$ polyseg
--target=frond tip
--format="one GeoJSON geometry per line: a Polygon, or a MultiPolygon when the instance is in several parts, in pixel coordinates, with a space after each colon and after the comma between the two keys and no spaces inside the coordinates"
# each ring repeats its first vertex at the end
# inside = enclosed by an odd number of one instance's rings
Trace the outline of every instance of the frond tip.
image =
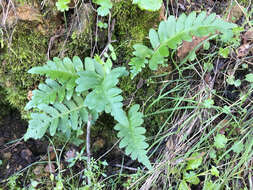
{"type": "Polygon", "coordinates": [[[136,104],[132,106],[128,112],[127,118],[128,122],[120,123],[119,123],[113,128],[118,131],[119,131],[117,136],[122,139],[119,145],[120,148],[125,148],[125,153],[130,156],[132,160],[138,159],[138,161],[145,165],[148,169],[152,169],[151,163],[150,162],[147,156],[147,152],[146,147],[147,149],[148,145],[145,141],[145,138],[144,133],[146,132],[145,128],[141,127],[141,126],[143,122],[143,115],[140,111],[139,113],[138,110],[140,106],[136,104]]]}
{"type": "Polygon", "coordinates": [[[233,36],[232,29],[237,25],[235,24],[226,22],[219,18],[217,18],[215,14],[206,15],[206,12],[202,12],[196,16],[196,12],[192,12],[187,17],[184,13],[177,19],[173,16],[169,16],[166,21],[162,21],[159,25],[158,30],[150,29],[149,33],[149,37],[152,49],[149,48],[141,44],[136,44],[132,47],[136,50],[132,53],[136,56],[131,59],[129,64],[131,67],[131,78],[134,78],[148,62],[150,70],[157,70],[159,64],[164,64],[166,59],[169,55],[169,49],[175,49],[184,41],[192,41],[193,36],[203,37],[212,34],[219,32],[223,34],[223,40],[228,40],[227,37],[229,36],[233,36]]]}

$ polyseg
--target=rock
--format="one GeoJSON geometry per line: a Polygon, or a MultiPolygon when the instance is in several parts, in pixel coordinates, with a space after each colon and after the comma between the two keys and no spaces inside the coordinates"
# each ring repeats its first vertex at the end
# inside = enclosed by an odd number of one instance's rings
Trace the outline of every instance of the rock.
{"type": "MultiPolygon", "coordinates": [[[[13,9],[10,10],[7,16],[5,23],[10,27],[18,20],[29,21],[36,21],[42,23],[42,16],[39,10],[35,8],[30,5],[26,4],[21,5],[17,6],[15,10],[13,9]]],[[[6,15],[2,15],[3,18],[6,15]]]]}
{"type": "Polygon", "coordinates": [[[80,34],[87,34],[91,31],[91,27],[94,22],[94,18],[93,14],[92,5],[89,3],[84,3],[86,4],[82,4],[78,10],[78,12],[77,16],[74,20],[74,24],[73,29],[74,32],[79,35],[80,34]]]}

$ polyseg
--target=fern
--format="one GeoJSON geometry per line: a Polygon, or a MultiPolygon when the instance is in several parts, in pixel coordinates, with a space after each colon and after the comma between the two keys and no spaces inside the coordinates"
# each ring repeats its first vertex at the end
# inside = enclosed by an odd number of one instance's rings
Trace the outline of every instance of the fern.
{"type": "Polygon", "coordinates": [[[24,136],[25,141],[30,138],[38,139],[43,137],[48,130],[52,137],[58,132],[64,133],[67,137],[71,137],[72,132],[81,130],[91,114],[93,123],[98,118],[98,114],[103,112],[110,113],[118,123],[115,127],[118,131],[118,136],[123,138],[120,144],[121,148],[125,147],[126,154],[130,155],[132,159],[137,159],[150,169],[151,165],[146,154],[148,145],[145,141],[145,129],[139,126],[143,123],[142,114],[138,112],[139,106],[135,105],[130,109],[127,116],[123,109],[123,98],[121,95],[122,90],[117,87],[119,81],[119,77],[129,75],[124,66],[112,69],[112,59],[117,59],[111,46],[110,48],[112,53],[111,58],[107,53],[107,60],[104,62],[98,55],[93,59],[89,57],[85,58],[85,70],[82,62],[78,57],[74,57],[72,62],[68,57],[62,60],[54,57],[53,61],[48,61],[45,66],[32,68],[29,72],[35,74],[45,75],[48,77],[44,83],[39,85],[38,89],[33,91],[33,96],[26,106],[26,109],[30,109],[35,108],[31,115],[27,132],[24,136]],[[70,90],[72,95],[67,95],[70,90]]]}
{"type": "Polygon", "coordinates": [[[45,84],[43,83],[39,84],[38,89],[32,91],[33,96],[32,97],[31,101],[28,102],[25,108],[27,110],[34,108],[40,104],[44,103],[45,104],[52,104],[56,101],[61,102],[64,100],[66,91],[66,86],[60,84],[55,81],[50,79],[46,79],[45,84]]]}
{"type": "Polygon", "coordinates": [[[81,127],[83,123],[87,122],[88,118],[88,111],[86,107],[83,103],[84,99],[80,96],[73,96],[73,100],[66,100],[61,103],[57,102],[52,105],[40,104],[36,107],[39,109],[39,112],[35,112],[31,114],[31,119],[29,122],[29,126],[24,138],[26,140],[30,138],[38,139],[43,137],[49,127],[50,136],[54,136],[57,130],[57,129],[64,133],[68,135],[71,133],[71,130],[76,130],[81,127]]]}
{"type": "MultiPolygon", "coordinates": [[[[83,64],[79,57],[75,56],[74,56],[72,62],[70,58],[65,58],[62,60],[59,58],[55,57],[54,56],[53,61],[49,60],[46,65],[39,67],[35,67],[29,70],[28,72],[32,74],[34,74],[45,75],[53,80],[57,80],[60,84],[66,88],[66,99],[70,100],[74,92],[74,89],[76,85],[75,81],[78,77],[77,71],[78,72],[83,70],[83,64]]],[[[62,88],[60,93],[57,95],[62,96],[65,92],[62,88]]],[[[49,102],[45,102],[43,103],[47,103],[49,102]]]]}
{"type": "Polygon", "coordinates": [[[164,64],[166,59],[169,55],[169,49],[175,49],[184,41],[192,41],[192,36],[199,36],[197,37],[207,36],[211,34],[215,34],[217,31],[222,33],[224,38],[232,35],[232,28],[237,25],[230,23],[226,22],[219,18],[216,18],[216,15],[214,14],[207,16],[205,12],[201,12],[198,16],[195,12],[193,12],[187,16],[183,14],[177,19],[173,16],[168,17],[167,21],[163,21],[159,24],[158,31],[150,29],[149,33],[149,37],[152,49],[149,48],[141,44],[137,44],[132,47],[136,50],[132,53],[136,56],[130,60],[129,64],[131,67],[131,78],[134,78],[145,66],[148,62],[150,70],[157,70],[159,64],[164,64]]]}
{"type": "Polygon", "coordinates": [[[133,160],[138,159],[138,161],[144,164],[147,168],[151,169],[152,167],[146,155],[147,153],[146,149],[148,145],[145,141],[145,136],[143,135],[146,131],[145,128],[141,127],[141,125],[143,122],[143,114],[140,112],[138,112],[139,106],[140,105],[136,104],[132,106],[128,112],[127,121],[123,123],[119,123],[113,128],[118,131],[118,137],[122,139],[119,145],[120,148],[125,148],[126,155],[130,155],[133,160]]]}
{"type": "Polygon", "coordinates": [[[109,62],[102,65],[99,62],[99,58],[97,61],[89,58],[86,58],[85,62],[85,66],[86,70],[78,73],[80,77],[76,81],[77,85],[76,92],[82,92],[86,90],[91,90],[87,96],[84,103],[88,108],[92,110],[96,110],[97,112],[101,112],[105,111],[107,113],[111,113],[115,120],[119,122],[123,119],[122,115],[124,112],[122,109],[123,104],[122,103],[123,97],[120,95],[121,91],[116,85],[117,85],[119,81],[118,78],[122,76],[129,74],[125,69],[125,67],[119,67],[111,70],[111,66],[109,62]]]}

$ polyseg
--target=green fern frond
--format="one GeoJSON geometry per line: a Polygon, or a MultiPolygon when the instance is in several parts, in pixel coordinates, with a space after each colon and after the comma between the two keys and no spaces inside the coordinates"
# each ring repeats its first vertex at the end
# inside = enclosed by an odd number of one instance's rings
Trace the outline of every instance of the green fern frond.
{"type": "Polygon", "coordinates": [[[193,12],[187,16],[183,14],[177,19],[173,16],[168,17],[167,21],[163,21],[159,24],[158,31],[150,29],[149,33],[149,37],[152,49],[140,44],[135,45],[132,47],[136,50],[132,53],[136,56],[130,60],[129,64],[131,67],[131,77],[134,78],[141,70],[148,63],[151,70],[157,70],[159,64],[164,64],[165,58],[169,56],[169,49],[175,49],[184,41],[192,41],[192,37],[195,36],[201,37],[211,35],[219,32],[226,36],[231,36],[232,30],[236,25],[231,23],[226,22],[219,18],[217,18],[215,14],[206,15],[206,12],[202,12],[197,15],[193,12]]]}
{"type": "Polygon", "coordinates": [[[145,138],[144,133],[146,132],[145,128],[141,127],[141,126],[143,122],[143,114],[140,112],[138,112],[140,105],[136,104],[131,107],[129,111],[128,110],[127,122],[122,123],[118,123],[114,128],[115,130],[119,131],[117,136],[122,139],[119,145],[120,148],[125,148],[125,153],[130,156],[133,160],[138,159],[138,161],[142,163],[149,169],[153,168],[152,167],[149,160],[147,156],[147,152],[146,147],[147,149],[148,145],[145,141],[145,138]]]}
{"type": "Polygon", "coordinates": [[[54,136],[57,130],[57,129],[62,132],[66,134],[70,134],[71,130],[76,130],[82,127],[83,123],[87,122],[88,118],[88,111],[86,107],[83,102],[84,102],[84,98],[80,96],[74,95],[71,100],[65,100],[61,103],[56,101],[53,105],[41,104],[37,105],[38,111],[31,114],[31,120],[30,118],[28,129],[24,137],[25,140],[32,138],[37,139],[42,138],[48,129],[51,136],[54,136]]]}
{"type": "Polygon", "coordinates": [[[75,80],[79,77],[77,73],[78,72],[83,70],[83,64],[79,57],[74,55],[73,60],[73,61],[69,58],[67,57],[62,60],[56,57],[53,58],[53,61],[49,60],[46,65],[41,66],[39,67],[35,67],[29,70],[28,72],[32,74],[46,75],[47,77],[52,79],[58,81],[61,85],[66,87],[66,97],[69,101],[74,93],[74,89],[76,85],[75,80]]]}
{"type": "Polygon", "coordinates": [[[76,90],[78,92],[82,92],[87,90],[91,90],[86,97],[84,104],[91,110],[95,110],[100,113],[104,111],[111,114],[117,121],[121,121],[123,117],[121,117],[124,112],[122,109],[123,104],[122,103],[123,97],[119,94],[121,94],[121,90],[116,86],[119,82],[118,78],[122,76],[129,74],[124,67],[115,68],[111,70],[111,66],[105,63],[101,64],[93,59],[89,58],[85,60],[85,66],[86,70],[78,73],[80,77],[76,81],[77,85],[76,90]]]}
{"type": "Polygon", "coordinates": [[[66,86],[60,84],[55,81],[50,79],[46,79],[45,83],[43,83],[39,84],[38,89],[32,91],[32,98],[27,104],[25,108],[27,110],[28,110],[37,106],[40,104],[52,104],[56,101],[61,102],[64,100],[66,92],[66,86]]]}

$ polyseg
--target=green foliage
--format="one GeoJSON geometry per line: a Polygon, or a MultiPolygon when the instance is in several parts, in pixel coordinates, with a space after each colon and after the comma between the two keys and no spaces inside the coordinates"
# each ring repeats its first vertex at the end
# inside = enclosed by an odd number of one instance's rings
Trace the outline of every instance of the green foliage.
{"type": "Polygon", "coordinates": [[[47,78],[44,84],[40,84],[38,89],[34,90],[32,98],[26,106],[26,109],[33,109],[27,132],[24,136],[25,141],[30,138],[38,139],[43,137],[48,130],[52,137],[59,131],[69,137],[76,131],[79,135],[85,123],[90,120],[94,123],[100,113],[105,112],[111,114],[118,123],[114,128],[119,132],[117,137],[123,138],[120,144],[120,148],[126,148],[126,154],[131,156],[132,159],[137,159],[151,170],[151,165],[148,159],[146,149],[148,145],[145,141],[145,129],[140,126],[143,123],[142,114],[138,112],[139,106],[135,105],[130,108],[127,116],[123,109],[123,97],[120,95],[122,91],[117,86],[120,77],[128,75],[125,67],[112,68],[112,62],[111,57],[114,61],[116,57],[112,46],[110,46],[111,55],[106,54],[107,59],[104,62],[98,55],[93,59],[86,56],[84,66],[79,57],[75,56],[72,60],[66,57],[62,60],[54,57],[53,61],[48,61],[46,65],[39,67],[35,67],[29,70],[29,73],[35,74],[46,75],[47,78]]]}
{"type": "Polygon", "coordinates": [[[249,75],[248,73],[245,77],[245,80],[249,82],[253,83],[253,74],[251,72],[249,75]]]}
{"type": "Polygon", "coordinates": [[[190,156],[192,157],[194,157],[187,162],[186,170],[193,170],[198,168],[202,163],[203,158],[202,157],[200,154],[201,153],[196,153],[198,152],[194,153],[190,156]]]}
{"type": "Polygon", "coordinates": [[[150,11],[155,11],[159,10],[162,4],[162,0],[133,0],[133,4],[137,4],[139,7],[139,8],[150,11]]]}
{"type": "Polygon", "coordinates": [[[169,16],[167,20],[160,23],[157,31],[151,28],[149,32],[149,37],[152,49],[140,44],[135,45],[132,47],[136,50],[132,53],[136,56],[130,60],[129,64],[131,67],[131,77],[134,78],[141,70],[148,63],[151,70],[157,70],[158,66],[165,64],[165,60],[169,55],[169,49],[175,49],[184,41],[192,41],[192,37],[195,36],[201,37],[211,35],[209,34],[214,34],[218,31],[222,33],[226,37],[230,34],[232,34],[232,28],[236,26],[236,24],[228,23],[219,18],[216,18],[216,15],[214,14],[207,16],[205,11],[197,15],[194,11],[187,16],[183,14],[177,19],[173,16],[169,16]]]}
{"type": "Polygon", "coordinates": [[[152,168],[149,161],[147,155],[146,157],[147,151],[145,150],[148,146],[147,142],[146,144],[145,142],[145,138],[144,134],[146,130],[144,128],[140,127],[143,122],[143,118],[142,120],[143,115],[140,111],[138,113],[139,105],[133,105],[128,112],[128,120],[125,121],[125,123],[121,123],[117,124],[114,128],[115,130],[119,131],[118,136],[118,137],[122,139],[120,143],[120,148],[124,148],[127,147],[125,151],[127,155],[130,155],[133,160],[137,159],[138,157],[139,162],[143,163],[146,167],[150,169],[152,168]]]}
{"type": "Polygon", "coordinates": [[[188,183],[196,185],[199,184],[200,181],[197,175],[194,171],[190,171],[189,173],[187,172],[185,172],[183,177],[185,181],[189,182],[188,183]]]}
{"type": "Polygon", "coordinates": [[[214,142],[214,146],[219,149],[227,147],[226,146],[226,144],[228,140],[225,136],[226,135],[219,134],[217,135],[216,135],[214,139],[215,141],[214,142]]]}
{"type": "Polygon", "coordinates": [[[84,99],[80,96],[73,96],[73,100],[66,100],[61,103],[57,102],[52,105],[43,104],[43,103],[36,106],[40,113],[32,113],[31,118],[29,122],[29,126],[24,138],[26,140],[30,138],[38,139],[42,138],[45,134],[48,128],[51,136],[54,136],[57,130],[60,131],[70,137],[71,133],[71,130],[77,130],[82,127],[84,123],[88,121],[88,111],[83,103],[84,99]]]}
{"type": "Polygon", "coordinates": [[[69,6],[68,5],[70,2],[70,0],[59,0],[56,2],[56,6],[58,10],[62,12],[67,11],[69,10],[69,6]]]}
{"type": "Polygon", "coordinates": [[[101,6],[97,9],[97,11],[98,15],[103,16],[107,16],[110,12],[111,7],[112,9],[112,4],[111,0],[93,0],[93,2],[101,6]]]}

